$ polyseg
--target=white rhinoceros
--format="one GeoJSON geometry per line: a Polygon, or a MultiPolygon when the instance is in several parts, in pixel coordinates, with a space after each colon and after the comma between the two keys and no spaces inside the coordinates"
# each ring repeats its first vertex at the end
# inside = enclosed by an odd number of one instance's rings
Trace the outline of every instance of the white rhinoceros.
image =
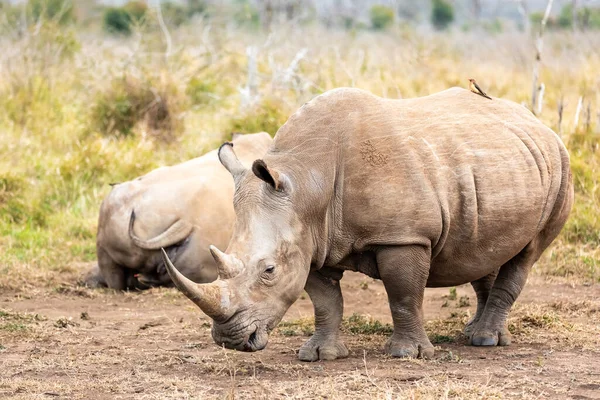
{"type": "MultiPolygon", "coordinates": [[[[208,249],[209,243],[218,243],[224,247],[228,242],[232,231],[234,216],[232,202],[234,187],[229,174],[218,160],[217,149],[202,156],[174,166],[161,167],[133,180],[115,185],[101,205],[97,233],[97,249],[98,265],[89,272],[84,280],[89,286],[105,286],[116,289],[141,288],[171,284],[171,280],[165,270],[160,252],[164,247],[180,269],[195,282],[210,282],[217,277],[216,265],[208,249]]],[[[265,132],[247,135],[236,135],[233,142],[243,162],[250,166],[252,161],[264,154],[273,139],[265,132]]]]}
{"type": "Polygon", "coordinates": [[[560,138],[523,107],[507,100],[485,98],[455,87],[427,97],[401,100],[383,99],[357,89],[339,89],[323,94],[302,107],[280,128],[267,154],[248,169],[238,160],[231,146],[222,146],[219,157],[236,182],[234,201],[237,222],[225,254],[211,247],[219,269],[219,279],[209,284],[194,284],[168,263],[168,271],[179,288],[213,319],[213,340],[229,348],[251,351],[264,349],[270,332],[305,288],[315,308],[315,333],[299,351],[300,360],[334,359],[349,354],[339,337],[343,303],[339,282],[345,270],[354,270],[382,280],[387,292],[395,328],[386,346],[386,352],[397,357],[431,356],[434,350],[424,330],[422,304],[425,287],[453,286],[471,282],[478,298],[477,313],[467,327],[471,344],[479,346],[508,345],[511,339],[505,323],[510,309],[521,291],[531,267],[558,234],[567,219],[573,203],[573,187],[568,154],[560,138]]]}

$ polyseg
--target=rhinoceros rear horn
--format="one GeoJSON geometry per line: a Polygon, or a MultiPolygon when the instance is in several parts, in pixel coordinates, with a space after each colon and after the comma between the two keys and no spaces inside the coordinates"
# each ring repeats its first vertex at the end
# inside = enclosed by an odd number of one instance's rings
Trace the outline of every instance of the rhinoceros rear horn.
{"type": "Polygon", "coordinates": [[[219,278],[226,279],[232,278],[240,272],[242,268],[242,263],[236,258],[230,255],[223,253],[216,247],[210,244],[209,249],[217,265],[219,276],[219,278]]]}
{"type": "Polygon", "coordinates": [[[239,160],[233,150],[233,143],[229,142],[225,142],[225,143],[221,145],[218,151],[218,156],[221,163],[231,174],[233,177],[236,183],[247,170],[239,160]]]}
{"type": "Polygon", "coordinates": [[[174,283],[181,292],[193,302],[206,314],[214,320],[223,320],[228,318],[234,311],[231,306],[229,292],[226,282],[219,280],[211,283],[203,284],[198,284],[183,276],[175,267],[170,260],[166,252],[163,247],[162,251],[163,259],[168,273],[174,283]]]}

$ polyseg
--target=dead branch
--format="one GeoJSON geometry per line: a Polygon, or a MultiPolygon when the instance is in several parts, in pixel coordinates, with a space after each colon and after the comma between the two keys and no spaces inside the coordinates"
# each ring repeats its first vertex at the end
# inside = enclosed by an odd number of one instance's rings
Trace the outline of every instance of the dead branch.
{"type": "Polygon", "coordinates": [[[578,102],[575,115],[574,122],[574,126],[573,128],[576,133],[578,127],[579,121],[579,119],[583,103],[583,96],[580,96],[578,102]]]}
{"type": "Polygon", "coordinates": [[[543,102],[545,90],[545,84],[543,83],[541,83],[538,90],[538,95],[537,110],[537,114],[541,114],[543,109],[543,102]]]}
{"type": "Polygon", "coordinates": [[[166,44],[165,59],[169,60],[168,59],[171,53],[172,49],[172,41],[171,36],[162,16],[161,4],[161,0],[157,0],[156,3],[157,14],[159,25],[165,37],[166,44]]]}
{"type": "Polygon", "coordinates": [[[563,98],[562,94],[557,107],[558,115],[558,124],[557,129],[559,136],[562,132],[562,123],[564,107],[564,96],[563,98]]]}
{"type": "Polygon", "coordinates": [[[538,91],[538,83],[541,61],[541,56],[543,48],[543,36],[553,3],[553,0],[549,0],[545,11],[544,16],[541,22],[540,30],[537,37],[536,44],[536,51],[533,70],[532,94],[531,109],[535,114],[534,108],[536,104],[537,97],[538,91]]]}

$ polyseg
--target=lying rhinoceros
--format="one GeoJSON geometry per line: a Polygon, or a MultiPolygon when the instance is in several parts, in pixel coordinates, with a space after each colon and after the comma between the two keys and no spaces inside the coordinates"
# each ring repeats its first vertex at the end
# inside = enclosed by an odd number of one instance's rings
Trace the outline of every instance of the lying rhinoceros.
{"type": "MultiPolygon", "coordinates": [[[[232,202],[234,187],[228,172],[220,163],[215,150],[202,156],[174,166],[159,168],[137,179],[116,185],[101,205],[97,237],[98,266],[92,270],[84,280],[89,286],[106,286],[117,289],[142,288],[171,284],[171,280],[165,270],[159,250],[164,247],[184,274],[196,282],[210,282],[217,277],[215,263],[208,249],[210,243],[227,244],[230,238],[234,217],[232,202]]],[[[233,141],[242,161],[248,164],[265,153],[273,139],[265,132],[248,135],[237,135],[233,141]]]]}
{"type": "Polygon", "coordinates": [[[239,162],[231,146],[223,145],[218,156],[235,180],[234,204],[236,216],[234,232],[225,254],[211,246],[221,278],[212,283],[196,285],[168,264],[167,270],[179,288],[214,320],[212,332],[215,341],[229,348],[251,351],[264,349],[270,332],[305,288],[315,308],[315,335],[298,351],[300,360],[336,359],[349,353],[338,337],[343,305],[339,282],[344,270],[354,270],[382,280],[387,291],[395,329],[385,348],[388,355],[432,357],[434,350],[424,330],[422,304],[425,287],[453,286],[471,282],[478,299],[477,311],[468,328],[471,344],[478,346],[508,345],[511,339],[506,326],[507,314],[521,290],[532,266],[564,226],[573,202],[573,187],[568,154],[559,137],[519,104],[499,99],[489,100],[462,89],[454,88],[426,97],[402,100],[383,99],[357,89],[337,89],[321,95],[298,110],[278,132],[267,154],[248,170],[239,162]]]}

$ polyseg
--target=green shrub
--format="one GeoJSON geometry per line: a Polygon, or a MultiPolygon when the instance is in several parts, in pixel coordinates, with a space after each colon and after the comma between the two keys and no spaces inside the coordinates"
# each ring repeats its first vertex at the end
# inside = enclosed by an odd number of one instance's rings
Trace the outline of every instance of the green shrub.
{"type": "Polygon", "coordinates": [[[73,4],[71,0],[29,0],[27,4],[27,10],[29,15],[34,21],[47,20],[52,20],[62,25],[68,24],[75,21],[75,17],[73,4]]]}
{"type": "Polygon", "coordinates": [[[454,20],[454,10],[451,4],[444,0],[433,0],[433,5],[431,17],[431,21],[436,30],[443,30],[447,28],[454,20]]]}
{"type": "Polygon", "coordinates": [[[112,7],[104,9],[103,18],[103,26],[104,30],[110,33],[127,35],[131,34],[133,26],[137,24],[141,24],[144,20],[147,12],[147,6],[145,3],[137,1],[131,1],[122,7],[112,7]]]}
{"type": "Polygon", "coordinates": [[[283,124],[284,124],[291,113],[284,105],[284,104],[273,99],[267,99],[249,110],[242,115],[234,118],[231,123],[230,131],[243,133],[268,132],[272,137],[283,124]]]}
{"type": "Polygon", "coordinates": [[[204,0],[187,0],[187,11],[190,16],[197,14],[202,14],[206,13],[207,9],[206,1],[204,0]]]}
{"type": "Polygon", "coordinates": [[[199,105],[206,104],[210,103],[213,98],[213,94],[216,90],[216,86],[215,82],[193,77],[189,82],[186,89],[186,93],[190,99],[191,103],[194,105],[199,105]]]}
{"type": "Polygon", "coordinates": [[[393,24],[395,15],[393,10],[389,7],[381,5],[373,5],[370,10],[370,19],[372,28],[376,30],[385,30],[393,24]]]}
{"type": "Polygon", "coordinates": [[[206,4],[200,0],[189,0],[185,6],[171,1],[168,1],[161,3],[161,12],[166,23],[176,26],[183,25],[196,15],[205,13],[206,9],[206,4]]]}
{"type": "Polygon", "coordinates": [[[156,79],[156,84],[152,79],[140,80],[125,76],[114,80],[108,89],[99,94],[92,107],[91,123],[101,134],[118,137],[131,135],[135,126],[143,122],[148,134],[165,142],[169,142],[175,139],[183,130],[183,123],[180,117],[185,103],[175,85],[162,79],[156,79]]]}
{"type": "Polygon", "coordinates": [[[110,33],[119,34],[125,34],[127,35],[131,33],[131,16],[122,8],[118,8],[113,7],[105,9],[103,16],[103,26],[104,30],[110,33]]]}
{"type": "Polygon", "coordinates": [[[258,11],[254,5],[247,0],[236,0],[234,6],[235,7],[233,15],[235,21],[240,25],[244,25],[254,27],[258,27],[260,24],[260,16],[258,11]]]}
{"type": "Polygon", "coordinates": [[[503,30],[503,26],[501,20],[497,18],[496,18],[491,21],[483,23],[483,29],[484,27],[485,31],[491,34],[498,34],[502,32],[503,30]]]}
{"type": "Polygon", "coordinates": [[[0,222],[11,224],[31,223],[35,226],[41,226],[45,225],[46,220],[45,216],[49,208],[37,200],[39,199],[31,199],[32,194],[28,183],[22,175],[9,172],[4,173],[0,172],[0,222]]]}
{"type": "Polygon", "coordinates": [[[567,4],[563,6],[559,15],[557,23],[558,27],[565,29],[565,28],[570,29],[572,28],[573,16],[573,8],[571,4],[567,4]]]}

